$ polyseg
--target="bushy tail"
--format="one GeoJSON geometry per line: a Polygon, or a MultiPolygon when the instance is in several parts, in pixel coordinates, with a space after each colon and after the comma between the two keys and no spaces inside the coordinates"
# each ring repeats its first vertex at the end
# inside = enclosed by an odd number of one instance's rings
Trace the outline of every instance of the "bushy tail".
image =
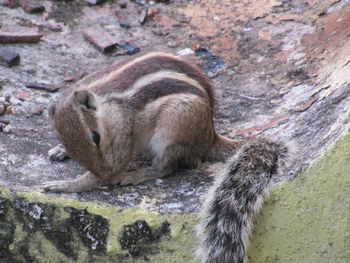
{"type": "Polygon", "coordinates": [[[246,253],[254,215],[261,207],[263,195],[267,193],[268,188],[272,181],[272,178],[278,176],[287,165],[289,153],[288,149],[284,143],[271,141],[267,139],[256,139],[247,141],[235,155],[228,160],[225,168],[215,181],[214,185],[210,188],[201,213],[201,217],[197,231],[200,242],[197,252],[197,256],[205,263],[244,263],[248,262],[246,253]]]}

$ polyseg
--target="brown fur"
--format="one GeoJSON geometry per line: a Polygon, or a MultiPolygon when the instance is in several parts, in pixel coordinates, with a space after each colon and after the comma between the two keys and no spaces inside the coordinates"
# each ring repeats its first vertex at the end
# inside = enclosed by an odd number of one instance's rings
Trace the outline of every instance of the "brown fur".
{"type": "MultiPolygon", "coordinates": [[[[143,76],[162,70],[168,70],[183,73],[196,80],[204,87],[208,94],[211,106],[214,106],[214,97],[211,85],[205,76],[196,66],[186,63],[181,59],[169,54],[161,53],[154,53],[154,56],[151,56],[135,64],[131,67],[127,68],[119,74],[112,81],[91,87],[91,90],[99,94],[106,94],[117,91],[121,92],[129,88],[134,82],[136,80],[143,76]]],[[[112,72],[131,61],[131,59],[124,62],[113,65],[82,80],[80,84],[83,86],[89,84],[92,80],[101,79],[105,75],[112,72]]]]}
{"type": "Polygon", "coordinates": [[[69,155],[88,169],[92,173],[82,176],[83,183],[78,179],[68,182],[55,182],[43,184],[44,189],[51,191],[82,191],[91,189],[103,182],[137,183],[143,181],[168,175],[174,172],[181,164],[194,165],[201,159],[216,159],[221,160],[235,150],[237,145],[234,141],[216,135],[213,125],[213,94],[209,81],[196,67],[175,56],[161,53],[152,53],[123,63],[116,64],[87,77],[78,83],[76,87],[60,101],[53,113],[58,134],[69,155]],[[124,172],[136,151],[147,154],[153,158],[153,165],[149,168],[131,173],[124,172]],[[97,145],[92,138],[92,133],[98,133],[101,140],[97,145]]]}
{"type": "Polygon", "coordinates": [[[163,79],[154,83],[144,86],[142,90],[136,93],[129,101],[134,104],[136,109],[141,109],[148,103],[162,97],[174,94],[193,94],[201,97],[205,99],[209,99],[208,94],[204,93],[197,88],[183,81],[178,80],[174,79],[163,79]]]}

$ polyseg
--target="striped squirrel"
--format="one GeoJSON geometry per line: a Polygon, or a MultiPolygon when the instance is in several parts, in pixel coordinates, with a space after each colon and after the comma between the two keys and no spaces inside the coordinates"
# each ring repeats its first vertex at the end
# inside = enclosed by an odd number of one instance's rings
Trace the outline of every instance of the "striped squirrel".
{"type": "Polygon", "coordinates": [[[133,184],[170,175],[181,165],[192,166],[204,159],[217,160],[223,160],[234,153],[240,142],[219,135],[215,132],[213,124],[213,112],[214,98],[211,85],[203,73],[196,67],[178,57],[164,53],[150,53],[108,67],[84,78],[72,89],[66,91],[59,102],[49,107],[49,114],[54,120],[58,136],[64,147],[60,145],[48,152],[52,159],[63,159],[67,154],[74,159],[89,171],[74,180],[49,182],[42,184],[43,190],[73,192],[86,191],[107,183],[133,184]],[[147,156],[152,156],[152,166],[131,172],[124,172],[137,152],[143,153],[147,156]]]}
{"type": "Polygon", "coordinates": [[[263,195],[272,178],[283,165],[288,149],[281,143],[277,143],[264,139],[256,139],[245,142],[232,140],[216,133],[213,123],[214,94],[210,83],[201,70],[175,55],[163,53],[149,53],[111,66],[86,77],[76,84],[75,88],[66,91],[58,103],[49,107],[49,114],[54,120],[58,136],[63,145],[59,145],[49,152],[51,159],[62,159],[67,155],[74,159],[89,171],[74,180],[46,182],[42,186],[43,190],[55,192],[77,192],[90,190],[104,184],[133,184],[170,175],[181,165],[194,165],[201,160],[210,160],[223,161],[232,156],[227,163],[227,167],[212,188],[203,209],[201,223],[198,231],[201,241],[198,253],[204,262],[245,262],[246,258],[245,254],[253,214],[259,208],[263,195]],[[142,153],[152,157],[152,165],[146,168],[128,172],[126,170],[135,153],[142,153]]]}

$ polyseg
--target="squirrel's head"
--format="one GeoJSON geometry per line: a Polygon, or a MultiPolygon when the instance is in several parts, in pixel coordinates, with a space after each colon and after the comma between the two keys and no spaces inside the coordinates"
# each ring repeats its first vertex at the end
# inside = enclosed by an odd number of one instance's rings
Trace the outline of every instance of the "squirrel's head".
{"type": "Polygon", "coordinates": [[[50,105],[48,110],[50,116],[55,122],[55,126],[60,140],[64,146],[69,156],[96,175],[102,178],[107,178],[111,170],[105,160],[105,156],[108,146],[110,140],[103,120],[104,119],[98,116],[103,115],[103,109],[97,98],[93,93],[86,90],[76,90],[61,100],[59,104],[55,105],[50,105]]]}

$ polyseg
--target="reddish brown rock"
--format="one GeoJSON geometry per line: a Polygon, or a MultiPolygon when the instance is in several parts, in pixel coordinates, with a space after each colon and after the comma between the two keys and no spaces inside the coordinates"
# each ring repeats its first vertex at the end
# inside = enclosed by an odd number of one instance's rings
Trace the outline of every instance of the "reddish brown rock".
{"type": "Polygon", "coordinates": [[[71,76],[67,77],[65,77],[64,80],[66,82],[71,82],[75,80],[75,78],[71,76]]]}
{"type": "Polygon", "coordinates": [[[113,50],[116,46],[118,42],[107,32],[100,27],[99,26],[96,26],[85,29],[83,32],[83,37],[88,41],[93,44],[96,48],[102,52],[109,52],[113,50]]]}
{"type": "Polygon", "coordinates": [[[33,113],[35,115],[41,115],[42,114],[44,109],[42,108],[44,107],[40,106],[38,107],[37,107],[33,113]]]}
{"type": "Polygon", "coordinates": [[[36,32],[24,31],[12,32],[4,31],[0,31],[0,43],[17,43],[22,42],[35,43],[39,42],[43,34],[38,33],[36,32]]]}
{"type": "Polygon", "coordinates": [[[22,101],[24,101],[30,98],[31,96],[32,95],[24,91],[18,91],[17,96],[18,99],[22,101]]]}

